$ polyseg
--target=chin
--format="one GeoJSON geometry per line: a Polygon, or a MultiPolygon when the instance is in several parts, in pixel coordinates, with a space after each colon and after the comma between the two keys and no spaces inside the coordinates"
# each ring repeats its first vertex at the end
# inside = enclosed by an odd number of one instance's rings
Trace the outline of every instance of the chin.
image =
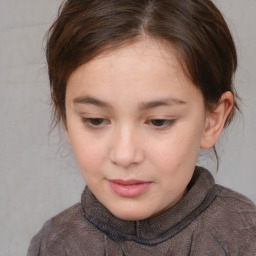
{"type": "Polygon", "coordinates": [[[128,221],[136,221],[145,219],[150,217],[151,215],[147,212],[144,211],[146,210],[140,211],[138,209],[134,209],[133,212],[131,209],[127,211],[120,211],[120,209],[116,211],[111,211],[111,213],[117,217],[117,218],[128,221]]]}

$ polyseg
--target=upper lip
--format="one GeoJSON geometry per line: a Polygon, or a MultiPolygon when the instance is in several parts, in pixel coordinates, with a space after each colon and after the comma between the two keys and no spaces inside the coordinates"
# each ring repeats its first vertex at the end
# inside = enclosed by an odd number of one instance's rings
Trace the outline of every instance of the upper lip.
{"type": "Polygon", "coordinates": [[[108,180],[111,182],[123,185],[132,185],[146,183],[152,183],[149,181],[145,181],[132,179],[128,180],[116,179],[111,179],[113,180],[108,180]]]}

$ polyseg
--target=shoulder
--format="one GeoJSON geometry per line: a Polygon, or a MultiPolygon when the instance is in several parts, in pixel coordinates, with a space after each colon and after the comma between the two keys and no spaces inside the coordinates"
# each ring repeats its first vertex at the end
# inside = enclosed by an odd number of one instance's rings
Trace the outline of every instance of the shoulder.
{"type": "Polygon", "coordinates": [[[256,228],[256,205],[249,199],[243,195],[230,189],[224,187],[219,185],[215,185],[216,191],[216,195],[215,206],[222,209],[222,212],[224,212],[229,215],[234,215],[243,227],[248,228],[255,226],[256,228]]]}
{"type": "Polygon", "coordinates": [[[45,223],[44,226],[45,231],[50,231],[48,232],[54,233],[57,231],[59,235],[67,230],[73,229],[83,224],[85,221],[81,204],[77,203],[71,207],[61,212],[57,215],[52,218],[45,223]]]}
{"type": "Polygon", "coordinates": [[[232,190],[215,184],[214,188],[216,197],[209,207],[202,213],[197,223],[197,229],[200,235],[200,244],[203,245],[206,241],[209,247],[210,240],[214,246],[219,247],[229,255],[237,255],[238,252],[244,255],[253,255],[251,253],[256,251],[256,206],[250,199],[232,190]]]}
{"type": "Polygon", "coordinates": [[[78,203],[65,210],[54,217],[50,219],[45,223],[40,231],[32,238],[27,255],[29,256],[42,255],[65,255],[66,246],[69,245],[69,249],[77,247],[77,242],[78,244],[82,238],[84,242],[89,234],[92,230],[95,231],[94,227],[84,218],[83,211],[81,204],[78,203]]]}

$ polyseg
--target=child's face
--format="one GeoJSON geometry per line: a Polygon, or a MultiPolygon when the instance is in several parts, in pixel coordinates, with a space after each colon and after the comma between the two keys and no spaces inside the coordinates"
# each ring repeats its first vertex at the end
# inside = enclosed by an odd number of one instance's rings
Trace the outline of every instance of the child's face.
{"type": "Polygon", "coordinates": [[[183,197],[194,170],[199,149],[205,129],[206,115],[202,94],[184,75],[172,53],[156,42],[145,40],[119,49],[109,54],[102,55],[83,65],[76,70],[68,80],[66,96],[67,136],[69,142],[73,148],[80,172],[90,189],[100,202],[116,216],[122,219],[131,220],[143,219],[159,213],[172,206],[183,197]]]}

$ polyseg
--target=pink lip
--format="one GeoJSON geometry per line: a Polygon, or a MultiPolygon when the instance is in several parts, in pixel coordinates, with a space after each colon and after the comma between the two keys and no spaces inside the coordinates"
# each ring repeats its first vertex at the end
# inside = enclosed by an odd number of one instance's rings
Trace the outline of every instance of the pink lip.
{"type": "Polygon", "coordinates": [[[152,184],[152,182],[148,182],[137,180],[119,180],[115,179],[117,180],[108,180],[109,183],[111,188],[114,192],[120,196],[125,197],[135,197],[140,195],[145,192],[148,187],[152,184]]]}

